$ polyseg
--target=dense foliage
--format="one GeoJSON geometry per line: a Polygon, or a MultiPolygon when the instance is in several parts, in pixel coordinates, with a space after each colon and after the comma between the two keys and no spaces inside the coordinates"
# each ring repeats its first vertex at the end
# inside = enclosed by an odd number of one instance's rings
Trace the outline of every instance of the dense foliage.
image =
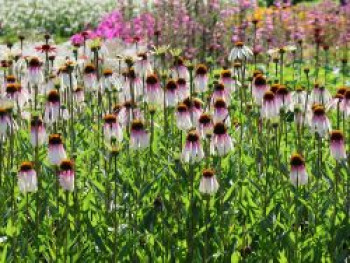
{"type": "Polygon", "coordinates": [[[49,32],[59,37],[69,37],[75,32],[82,30],[88,26],[95,26],[98,22],[101,16],[115,8],[115,0],[106,0],[102,1],[96,0],[81,0],[77,1],[63,0],[56,1],[46,0],[19,0],[17,1],[2,1],[0,11],[0,37],[8,38],[12,38],[20,34],[26,34],[27,36],[36,35],[45,32],[49,32]]]}

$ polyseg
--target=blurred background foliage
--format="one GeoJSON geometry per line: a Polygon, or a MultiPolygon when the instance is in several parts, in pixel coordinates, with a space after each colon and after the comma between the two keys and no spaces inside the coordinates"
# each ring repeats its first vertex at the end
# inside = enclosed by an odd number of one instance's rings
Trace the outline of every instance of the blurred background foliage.
{"type": "MultiPolygon", "coordinates": [[[[54,35],[57,40],[65,40],[73,34],[89,27],[94,28],[101,20],[105,15],[125,4],[134,6],[133,12],[137,14],[139,6],[150,5],[154,0],[148,0],[144,1],[138,0],[59,0],[55,1],[49,0],[1,0],[0,17],[0,39],[5,41],[17,39],[18,34],[24,34],[30,37],[44,32],[48,32],[54,35]]],[[[260,6],[272,6],[276,1],[274,0],[258,0],[260,6]]],[[[292,4],[297,4],[302,2],[311,4],[317,2],[317,0],[292,0],[292,4]]],[[[198,1],[205,1],[203,0],[187,0],[188,4],[194,4],[198,1]]],[[[281,0],[282,4],[291,1],[281,0]]],[[[228,0],[220,0],[223,2],[228,2],[228,0]]],[[[242,0],[236,0],[237,4],[242,0]]],[[[339,2],[344,2],[348,0],[342,0],[339,2]]]]}

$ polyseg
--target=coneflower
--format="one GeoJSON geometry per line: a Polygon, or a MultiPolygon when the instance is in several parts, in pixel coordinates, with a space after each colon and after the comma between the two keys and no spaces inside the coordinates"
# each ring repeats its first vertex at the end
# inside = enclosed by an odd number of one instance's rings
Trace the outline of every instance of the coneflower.
{"type": "Polygon", "coordinates": [[[177,80],[178,94],[178,100],[181,101],[182,101],[188,97],[189,97],[190,93],[189,88],[185,79],[184,78],[180,78],[177,80]]]}
{"type": "Polygon", "coordinates": [[[49,136],[49,140],[48,155],[49,160],[52,165],[60,165],[61,161],[67,158],[65,149],[64,148],[61,136],[60,134],[53,134],[49,136]]]}
{"type": "Polygon", "coordinates": [[[121,104],[116,104],[114,105],[112,110],[114,115],[119,116],[119,115],[123,108],[123,105],[121,104]]]}
{"type": "Polygon", "coordinates": [[[138,58],[141,58],[135,61],[135,70],[139,76],[145,76],[149,74],[152,74],[152,68],[150,60],[148,55],[146,52],[142,52],[137,54],[138,58]]]}
{"type": "Polygon", "coordinates": [[[7,75],[5,79],[7,81],[4,83],[9,84],[17,82],[16,81],[16,77],[13,75],[7,75]]]}
{"type": "Polygon", "coordinates": [[[97,73],[95,65],[94,65],[90,63],[84,67],[84,73],[83,78],[84,84],[87,90],[91,91],[97,88],[97,73]]]}
{"type": "Polygon", "coordinates": [[[17,103],[15,104],[22,108],[28,101],[29,97],[29,95],[26,89],[23,89],[20,83],[11,83],[13,84],[8,84],[6,90],[7,95],[6,97],[17,103]]]}
{"type": "Polygon", "coordinates": [[[112,70],[107,68],[103,70],[102,77],[100,80],[101,86],[101,90],[104,91],[112,91],[112,87],[116,84],[116,81],[113,76],[113,72],[112,70]]]}
{"type": "MultiPolygon", "coordinates": [[[[68,68],[65,64],[58,69],[57,76],[59,76],[62,88],[68,87],[70,84],[70,78],[69,73],[70,73],[68,68]]],[[[53,82],[50,83],[54,84],[53,82]]],[[[73,78],[73,75],[72,76],[73,78]]]]}
{"type": "Polygon", "coordinates": [[[75,90],[74,91],[74,98],[76,102],[80,107],[81,105],[85,100],[84,90],[82,86],[77,86],[75,90]]]}
{"type": "Polygon", "coordinates": [[[320,86],[319,84],[315,84],[313,89],[311,93],[311,102],[312,104],[317,103],[324,105],[328,104],[330,101],[332,97],[330,93],[324,86],[320,86]]]}
{"type": "Polygon", "coordinates": [[[339,105],[339,110],[340,108],[340,104],[343,99],[344,99],[344,95],[340,93],[337,93],[330,101],[326,106],[325,104],[326,111],[328,111],[332,109],[333,111],[333,109],[337,109],[339,105]]]}
{"type": "Polygon", "coordinates": [[[173,74],[178,78],[182,78],[186,80],[190,79],[189,78],[189,73],[184,61],[184,59],[180,57],[177,57],[175,60],[174,65],[172,69],[173,74]]]}
{"type": "Polygon", "coordinates": [[[111,114],[106,114],[108,115],[104,116],[104,124],[103,128],[104,136],[107,142],[111,143],[112,138],[114,138],[119,142],[121,142],[123,139],[123,134],[122,129],[117,121],[117,117],[115,115],[111,114]]]}
{"type": "Polygon", "coordinates": [[[348,89],[347,87],[343,86],[337,89],[337,94],[345,95],[345,94],[348,89]]]}
{"type": "Polygon", "coordinates": [[[293,105],[292,102],[292,98],[291,94],[286,86],[282,85],[280,85],[276,92],[275,99],[276,97],[276,105],[278,109],[285,108],[291,110],[293,105]]]}
{"type": "Polygon", "coordinates": [[[222,99],[217,99],[214,103],[214,108],[213,119],[214,123],[221,122],[223,122],[227,124],[225,125],[230,125],[230,118],[229,113],[226,102],[222,99]]]}
{"type": "Polygon", "coordinates": [[[228,59],[230,61],[240,60],[249,59],[253,56],[253,53],[251,49],[244,45],[244,43],[240,41],[236,41],[235,45],[231,51],[230,52],[228,59]]]}
{"type": "Polygon", "coordinates": [[[152,75],[147,76],[146,81],[146,89],[145,96],[146,102],[152,104],[161,105],[163,101],[163,96],[162,91],[158,77],[154,74],[150,74],[152,75]]]}
{"type": "Polygon", "coordinates": [[[7,98],[15,102],[17,102],[18,94],[19,93],[18,90],[18,85],[17,87],[16,83],[8,83],[6,86],[6,98],[7,98]]]}
{"type": "Polygon", "coordinates": [[[131,123],[130,143],[130,148],[134,150],[144,149],[148,147],[150,142],[150,137],[144,126],[143,122],[140,120],[133,120],[132,125],[131,123]]]}
{"type": "Polygon", "coordinates": [[[195,74],[195,86],[197,91],[201,93],[207,91],[208,81],[208,70],[206,66],[202,64],[200,64],[199,66],[198,64],[195,74]]]}
{"type": "Polygon", "coordinates": [[[338,130],[335,130],[330,133],[330,150],[332,157],[338,161],[340,161],[347,158],[346,157],[345,142],[344,137],[342,131],[338,130]]]}
{"type": "Polygon", "coordinates": [[[213,123],[211,115],[206,113],[204,113],[199,117],[198,124],[198,130],[200,134],[203,139],[208,135],[211,135],[213,132],[213,123]]]}
{"type": "Polygon", "coordinates": [[[50,123],[56,122],[58,120],[60,112],[60,96],[57,90],[52,90],[48,95],[46,104],[45,109],[44,118],[45,122],[50,123]]]}
{"type": "Polygon", "coordinates": [[[166,84],[165,88],[165,92],[166,106],[169,107],[173,107],[176,105],[177,101],[177,84],[174,80],[170,79],[166,84]]]}
{"type": "Polygon", "coordinates": [[[202,102],[200,99],[196,98],[195,98],[191,100],[190,98],[186,98],[183,102],[188,108],[191,114],[192,121],[194,126],[197,126],[199,117],[202,113],[202,102]]]}
{"type": "Polygon", "coordinates": [[[311,128],[312,132],[315,132],[319,134],[319,136],[324,137],[329,132],[331,127],[330,122],[326,114],[325,109],[323,106],[319,105],[315,107],[314,106],[313,113],[311,120],[311,128]]]}
{"type": "Polygon", "coordinates": [[[175,114],[176,120],[176,124],[177,128],[183,131],[188,131],[192,126],[191,118],[190,113],[187,106],[183,103],[179,103],[179,104],[177,107],[175,114]]]}
{"type": "Polygon", "coordinates": [[[237,80],[233,79],[233,77],[231,71],[232,70],[227,69],[223,69],[225,70],[222,70],[220,75],[221,77],[221,83],[224,84],[225,88],[227,89],[229,93],[235,92],[240,84],[237,80]]]}
{"type": "Polygon", "coordinates": [[[257,105],[262,105],[264,95],[267,90],[268,92],[269,87],[268,87],[266,78],[261,74],[258,74],[253,80],[252,95],[257,105]]]}
{"type": "Polygon", "coordinates": [[[291,157],[290,163],[291,167],[290,175],[290,179],[293,185],[298,187],[298,186],[307,184],[308,180],[308,175],[305,166],[305,162],[303,157],[299,154],[293,154],[291,157]]]}
{"type": "Polygon", "coordinates": [[[8,68],[12,66],[12,61],[10,60],[1,60],[0,63],[1,67],[6,69],[7,68],[8,68]]]}
{"type": "Polygon", "coordinates": [[[33,116],[32,121],[31,119],[30,136],[30,140],[33,147],[40,146],[45,142],[47,138],[46,134],[46,130],[42,121],[39,116],[33,116]]]}
{"type": "Polygon", "coordinates": [[[275,97],[274,93],[271,91],[266,91],[263,97],[263,101],[261,109],[261,117],[265,119],[271,119],[277,117],[279,114],[279,110],[276,104],[275,97]]]}
{"type": "Polygon", "coordinates": [[[64,160],[61,161],[60,165],[59,178],[59,182],[61,186],[64,190],[72,192],[73,190],[74,192],[74,181],[75,175],[74,170],[74,166],[72,161],[64,159],[64,160]]]}
{"type": "Polygon", "coordinates": [[[213,134],[210,145],[210,150],[211,154],[215,154],[216,153],[216,151],[219,156],[223,156],[225,155],[233,149],[233,144],[232,140],[230,136],[227,132],[227,128],[223,122],[219,122],[214,125],[213,132],[213,134]]]}
{"type": "Polygon", "coordinates": [[[231,95],[229,91],[225,86],[225,85],[221,83],[218,83],[214,85],[214,90],[211,99],[211,103],[214,104],[216,100],[221,99],[223,99],[229,106],[231,99],[231,95]]]}
{"type": "Polygon", "coordinates": [[[124,128],[125,127],[129,124],[130,124],[133,118],[133,112],[134,112],[133,108],[135,108],[136,104],[133,102],[129,100],[128,100],[124,102],[118,114],[118,119],[124,128]]]}
{"type": "MultiPolygon", "coordinates": [[[[112,110],[113,114],[117,117],[119,123],[120,123],[122,127],[126,127],[129,121],[130,118],[131,120],[131,109],[129,115],[127,115],[127,107],[123,105],[128,104],[130,103],[128,102],[123,103],[125,104],[118,104],[114,105],[112,110]]],[[[129,113],[129,110],[128,111],[129,113]]]]}
{"type": "Polygon", "coordinates": [[[198,122],[198,120],[200,116],[203,112],[203,107],[202,109],[203,103],[203,101],[198,98],[194,98],[193,101],[192,108],[191,108],[193,120],[195,126],[197,126],[198,122]]]}
{"type": "Polygon", "coordinates": [[[36,192],[38,188],[37,175],[35,170],[34,169],[32,162],[23,162],[20,166],[20,168],[18,174],[18,186],[20,191],[24,194],[31,192],[36,192]]]}
{"type": "Polygon", "coordinates": [[[6,137],[8,129],[9,131],[11,127],[11,120],[9,110],[10,109],[1,107],[0,110],[0,140],[2,136],[3,137],[6,137]]]}
{"type": "Polygon", "coordinates": [[[214,194],[218,191],[219,185],[216,178],[214,171],[211,169],[205,169],[202,174],[202,177],[200,181],[199,191],[203,194],[210,194],[208,195],[214,194]]]}
{"type": "Polygon", "coordinates": [[[306,91],[302,88],[304,87],[298,86],[292,94],[292,103],[293,103],[295,107],[299,107],[301,108],[305,107],[306,99],[306,91]]]}
{"type": "Polygon", "coordinates": [[[263,76],[263,72],[261,70],[257,69],[256,68],[253,72],[253,79],[254,79],[260,75],[263,76]]]}
{"type": "Polygon", "coordinates": [[[40,84],[43,80],[42,66],[42,62],[40,61],[38,57],[30,57],[28,61],[28,80],[31,84],[36,85],[40,84]]]}
{"type": "Polygon", "coordinates": [[[279,83],[275,83],[270,86],[270,91],[274,93],[275,95],[277,92],[277,91],[281,85],[279,83]]]}
{"type": "Polygon", "coordinates": [[[42,53],[52,54],[55,54],[56,52],[56,47],[49,44],[43,44],[41,45],[37,46],[36,45],[35,50],[42,53]]]}
{"type": "Polygon", "coordinates": [[[345,113],[345,116],[350,117],[350,89],[349,89],[344,93],[344,97],[340,104],[340,110],[345,113]]]}
{"type": "Polygon", "coordinates": [[[200,162],[204,157],[204,153],[203,149],[201,145],[200,138],[198,132],[194,130],[191,130],[187,135],[185,145],[182,151],[182,155],[181,156],[182,160],[186,163],[191,163],[200,162]]]}

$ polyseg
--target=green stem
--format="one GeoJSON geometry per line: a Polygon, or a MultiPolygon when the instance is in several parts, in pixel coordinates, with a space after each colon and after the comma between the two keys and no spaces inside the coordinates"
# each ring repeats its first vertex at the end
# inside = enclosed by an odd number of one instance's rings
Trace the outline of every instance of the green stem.
{"type": "Polygon", "coordinates": [[[70,228],[69,215],[69,191],[66,191],[65,194],[65,223],[66,227],[65,236],[64,255],[64,262],[67,262],[68,248],[68,237],[70,228]]]}

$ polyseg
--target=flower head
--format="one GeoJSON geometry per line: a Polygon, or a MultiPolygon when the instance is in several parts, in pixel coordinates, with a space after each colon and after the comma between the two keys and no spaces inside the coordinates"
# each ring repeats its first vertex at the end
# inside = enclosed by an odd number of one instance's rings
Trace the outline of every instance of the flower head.
{"type": "Polygon", "coordinates": [[[204,114],[201,114],[198,120],[198,129],[200,134],[202,138],[205,138],[207,136],[212,135],[213,131],[213,126],[214,128],[213,121],[211,115],[207,113],[202,113],[204,114]]]}
{"type": "Polygon", "coordinates": [[[131,123],[130,143],[130,148],[135,150],[139,150],[144,149],[148,147],[150,142],[150,138],[149,135],[146,130],[144,124],[141,120],[133,120],[132,125],[131,123]]]}
{"type": "Polygon", "coordinates": [[[308,176],[305,167],[305,162],[303,157],[299,154],[293,154],[291,157],[290,161],[291,169],[290,175],[290,179],[293,185],[296,186],[305,185],[308,181],[308,176]]]}
{"type": "Polygon", "coordinates": [[[49,143],[48,156],[49,160],[52,165],[60,165],[61,161],[67,158],[65,149],[64,148],[61,136],[60,134],[53,134],[49,136],[49,143]]]}
{"type": "Polygon", "coordinates": [[[104,116],[104,123],[103,130],[106,141],[110,143],[113,138],[114,138],[119,142],[121,142],[123,139],[123,134],[122,129],[120,125],[117,121],[117,117],[115,115],[111,114],[108,114],[104,116]]]}
{"type": "Polygon", "coordinates": [[[187,163],[193,163],[201,161],[204,157],[204,153],[203,149],[201,145],[200,138],[198,132],[194,130],[192,130],[188,132],[185,145],[182,151],[182,160],[187,163]]]}
{"type": "Polygon", "coordinates": [[[169,107],[173,107],[176,105],[177,101],[177,82],[171,79],[166,83],[165,89],[166,101],[166,105],[169,107]]]}
{"type": "Polygon", "coordinates": [[[311,130],[314,132],[318,133],[319,136],[324,137],[329,131],[331,127],[330,122],[326,114],[325,109],[322,105],[318,105],[314,107],[311,122],[311,130]]]}
{"type": "Polygon", "coordinates": [[[263,97],[266,91],[268,91],[268,87],[266,78],[261,74],[258,74],[253,80],[253,85],[252,94],[256,103],[259,105],[261,105],[263,100],[263,97]]]}
{"type": "Polygon", "coordinates": [[[219,185],[216,178],[214,171],[211,169],[205,169],[202,174],[202,177],[200,182],[199,191],[203,194],[210,194],[208,195],[214,194],[218,191],[219,185]]]}
{"type": "Polygon", "coordinates": [[[42,145],[46,140],[46,132],[45,127],[43,124],[43,122],[39,116],[33,116],[31,121],[30,134],[30,139],[31,143],[34,147],[42,145]]]}
{"type": "Polygon", "coordinates": [[[179,129],[185,131],[189,131],[192,126],[191,118],[189,110],[185,103],[179,103],[176,109],[175,115],[176,119],[176,124],[179,129]]]}
{"type": "Polygon", "coordinates": [[[271,91],[266,91],[263,97],[263,101],[261,109],[261,117],[267,119],[271,119],[277,117],[279,114],[279,110],[277,106],[274,93],[271,91]]]}
{"type": "Polygon", "coordinates": [[[215,154],[216,152],[219,156],[223,156],[230,152],[233,148],[233,144],[232,140],[230,136],[227,132],[227,128],[225,124],[223,122],[219,122],[214,125],[213,132],[212,141],[211,139],[210,148],[211,154],[215,154]]]}
{"type": "Polygon", "coordinates": [[[230,62],[231,61],[249,59],[253,56],[253,53],[251,49],[245,45],[244,44],[243,42],[237,41],[231,51],[228,58],[230,62]]]}
{"type": "Polygon", "coordinates": [[[154,74],[151,74],[147,76],[146,81],[146,85],[145,98],[147,102],[152,104],[161,105],[162,101],[163,101],[162,96],[162,91],[158,77],[154,74]]]}
{"type": "Polygon", "coordinates": [[[32,163],[30,162],[23,162],[20,166],[20,168],[18,174],[18,186],[20,191],[25,194],[29,192],[36,192],[38,187],[37,179],[37,175],[32,163]]]}
{"type": "Polygon", "coordinates": [[[74,178],[75,176],[73,166],[73,162],[69,160],[65,159],[61,161],[60,166],[59,178],[59,182],[61,186],[64,190],[72,192],[74,189],[74,178]]]}
{"type": "Polygon", "coordinates": [[[338,130],[333,130],[335,131],[331,131],[330,136],[330,148],[331,154],[335,160],[340,161],[347,158],[346,157],[345,142],[344,137],[342,131],[338,130]]]}

